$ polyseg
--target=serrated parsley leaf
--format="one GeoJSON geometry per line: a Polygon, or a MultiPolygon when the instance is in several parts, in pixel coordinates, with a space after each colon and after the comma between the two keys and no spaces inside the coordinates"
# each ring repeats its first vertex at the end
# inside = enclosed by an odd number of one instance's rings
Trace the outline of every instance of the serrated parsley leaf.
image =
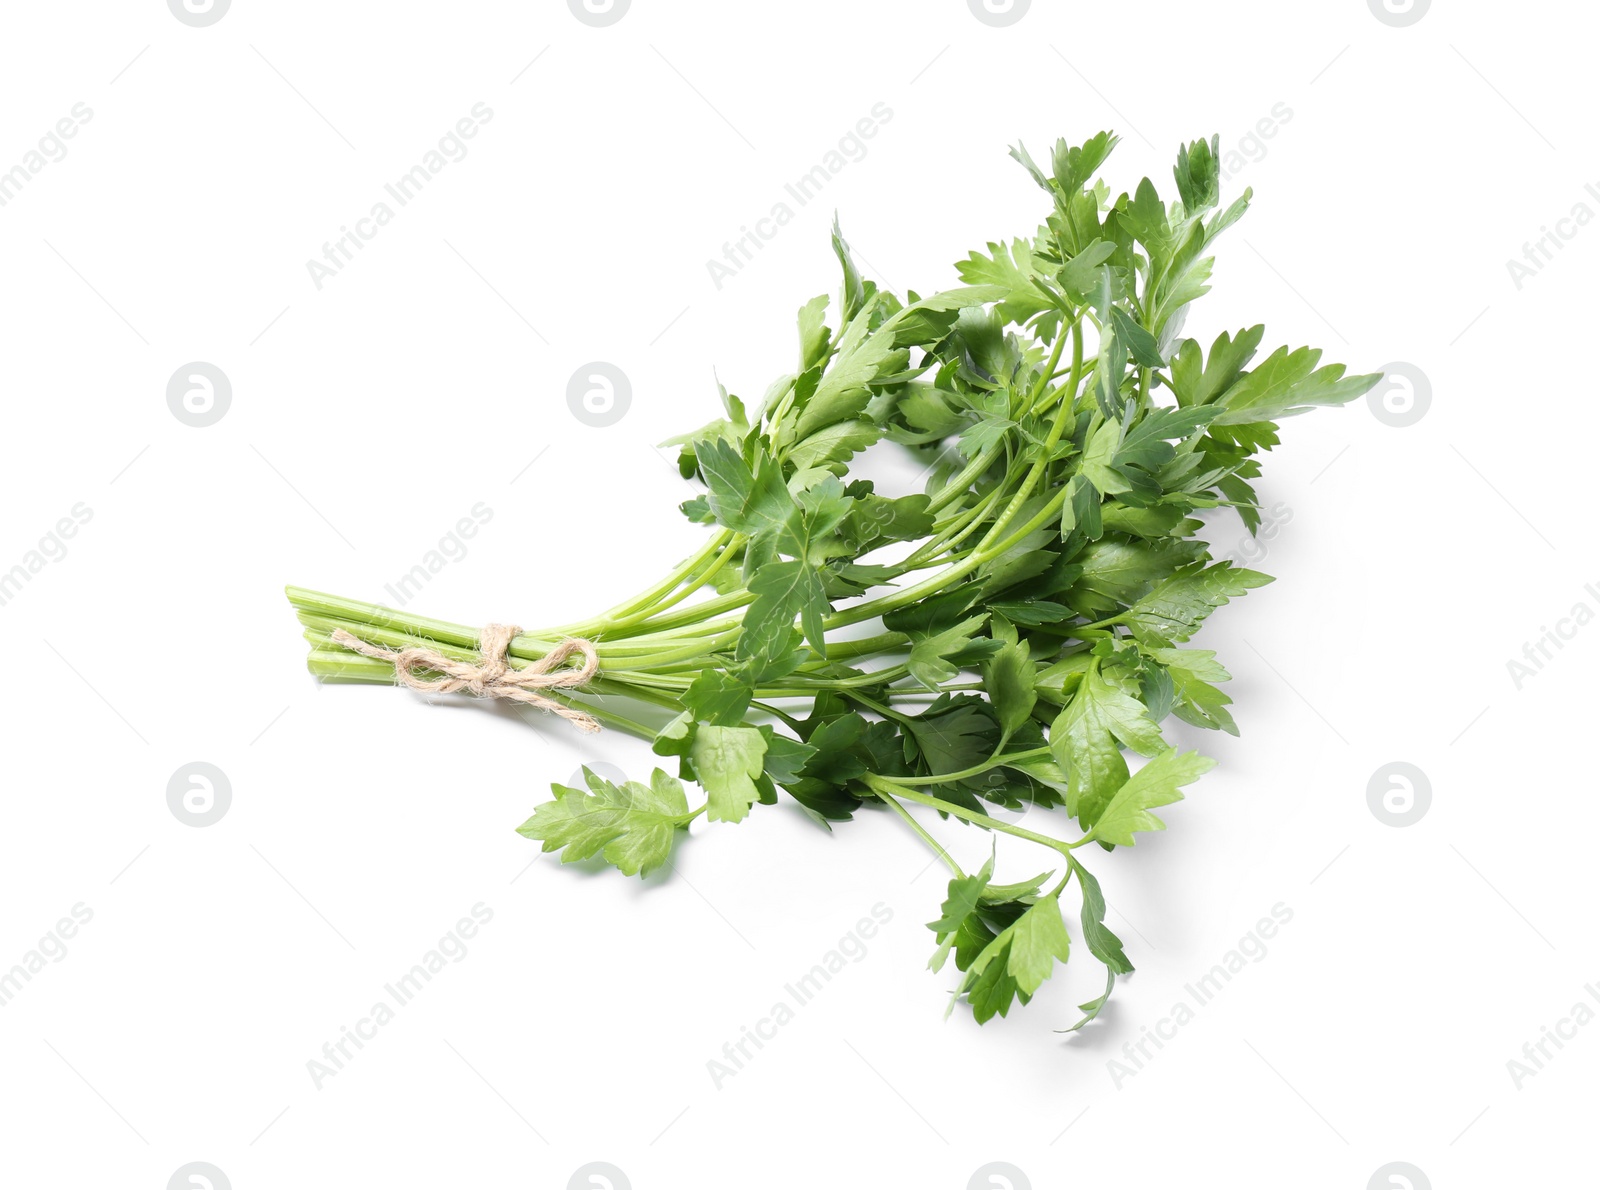
{"type": "Polygon", "coordinates": [[[653,771],[650,786],[635,782],[616,785],[583,768],[587,791],[554,784],[555,800],[542,805],[516,830],[525,837],[540,840],[545,853],[563,848],[562,863],[590,858],[597,853],[627,875],[641,875],[668,861],[675,832],[686,825],[691,818],[681,783],[659,769],[653,771]]]}
{"type": "Polygon", "coordinates": [[[1072,147],[1063,139],[1056,142],[1052,154],[1053,177],[1061,194],[1072,195],[1082,190],[1092,180],[1120,139],[1110,131],[1103,131],[1088,139],[1082,146],[1072,147]]]}
{"type": "Polygon", "coordinates": [[[1183,438],[1216,418],[1218,412],[1212,407],[1201,407],[1152,410],[1125,437],[1116,457],[1118,467],[1135,466],[1154,472],[1174,457],[1175,451],[1169,440],[1183,438]]]}
{"type": "MultiPolygon", "coordinates": [[[[1012,922],[991,939],[967,966],[965,976],[952,1000],[965,996],[977,1022],[983,1023],[996,1015],[1005,1016],[1014,1001],[1026,1004],[1050,974],[1056,961],[1067,961],[1069,941],[1056,896],[1046,896],[1024,909],[1012,922]]],[[[976,915],[969,915],[963,920],[970,925],[976,915]]]]}
{"type": "Polygon", "coordinates": [[[1019,1000],[1025,1005],[1030,997],[1021,991],[1015,978],[1010,972],[1011,940],[1007,937],[991,943],[972,963],[958,995],[965,994],[976,1022],[981,1025],[997,1015],[1005,1017],[1014,1001],[1019,1000]]]}
{"type": "Polygon", "coordinates": [[[1191,338],[1183,341],[1173,359],[1170,370],[1174,393],[1180,406],[1192,406],[1210,403],[1233,385],[1256,352],[1265,334],[1265,326],[1258,325],[1231,335],[1227,332],[1220,333],[1203,361],[1200,344],[1191,338]]]}
{"type": "Polygon", "coordinates": [[[1122,439],[1122,426],[1116,421],[1106,420],[1089,436],[1080,465],[1080,474],[1090,481],[1101,495],[1113,495],[1130,491],[1131,486],[1124,475],[1113,467],[1122,439]]]}
{"type": "Polygon", "coordinates": [[[956,267],[959,276],[970,285],[994,286],[1004,293],[1005,299],[999,306],[1002,318],[1009,322],[1024,322],[1035,314],[1051,308],[1053,304],[1037,284],[1045,275],[1035,266],[1029,242],[1018,239],[1009,248],[1003,243],[988,243],[989,256],[972,251],[967,260],[957,262],[956,267]]]}
{"type": "Polygon", "coordinates": [[[695,719],[705,723],[728,726],[740,724],[751,702],[752,688],[725,671],[709,668],[702,671],[683,694],[682,701],[685,708],[692,712],[695,719]]]}
{"type": "Polygon", "coordinates": [[[1223,562],[1209,566],[1197,566],[1181,572],[1163,582],[1129,608],[1122,619],[1140,640],[1156,644],[1188,641],[1213,610],[1250,590],[1273,582],[1271,576],[1223,562]]]}
{"type": "Polygon", "coordinates": [[[735,655],[740,661],[758,657],[775,657],[787,650],[795,621],[799,617],[807,638],[820,653],[826,646],[821,622],[830,608],[818,568],[804,560],[786,560],[761,566],[747,586],[755,598],[746,614],[735,655]]]}
{"type": "Polygon", "coordinates": [[[757,727],[732,727],[701,724],[696,727],[688,754],[698,782],[708,794],[708,820],[738,822],[746,816],[760,794],[755,779],[761,776],[765,770],[766,739],[757,727]]]}
{"type": "Polygon", "coordinates": [[[1058,714],[1050,730],[1050,748],[1059,765],[1068,773],[1067,807],[1087,831],[1095,825],[1109,801],[1128,778],[1128,767],[1119,745],[1125,745],[1147,755],[1154,755],[1166,747],[1158,726],[1147,717],[1145,706],[1105,679],[1096,662],[1085,672],[1070,703],[1058,714]]]}
{"type": "Polygon", "coordinates": [[[1008,737],[1029,720],[1037,699],[1033,684],[1035,671],[1027,642],[1016,641],[1003,646],[989,659],[984,668],[986,685],[1003,733],[1008,737]]]}
{"type": "Polygon", "coordinates": [[[1216,662],[1214,651],[1185,649],[1152,649],[1148,656],[1164,667],[1172,682],[1176,701],[1174,713],[1187,722],[1200,727],[1219,729],[1236,736],[1239,730],[1227,708],[1233,700],[1214,683],[1230,680],[1231,676],[1223,666],[1216,662]]]}
{"type": "Polygon", "coordinates": [[[828,295],[818,295],[805,304],[799,311],[798,318],[800,346],[798,371],[802,373],[825,361],[830,335],[824,321],[829,300],[828,295]]]}
{"type": "Polygon", "coordinates": [[[873,444],[882,436],[883,431],[871,422],[860,420],[845,420],[823,428],[789,448],[787,459],[797,468],[829,467],[844,471],[843,465],[857,452],[873,444]]]}
{"type": "Polygon", "coordinates": [[[1239,378],[1216,402],[1225,410],[1218,419],[1218,424],[1232,424],[1275,420],[1305,412],[1314,407],[1342,405],[1366,393],[1382,379],[1382,373],[1346,376],[1344,364],[1333,364],[1317,369],[1322,351],[1305,346],[1291,353],[1287,347],[1280,347],[1257,367],[1239,378]]]}
{"type": "Polygon", "coordinates": [[[1098,880],[1074,858],[1071,862],[1072,871],[1078,878],[1082,892],[1081,922],[1086,946],[1113,973],[1121,974],[1131,972],[1133,967],[1123,950],[1121,940],[1103,924],[1107,906],[1098,880]]]}
{"type": "Polygon", "coordinates": [[[868,384],[889,369],[895,357],[894,337],[891,330],[874,331],[871,327],[872,308],[869,304],[852,318],[843,335],[837,352],[811,396],[804,403],[794,430],[794,438],[803,440],[822,428],[843,420],[854,419],[865,409],[870,395],[868,384]]]}
{"type": "Polygon", "coordinates": [[[1118,306],[1113,312],[1113,323],[1118,337],[1127,348],[1134,361],[1144,367],[1162,367],[1167,363],[1161,354],[1155,337],[1118,306]]]}
{"type": "Polygon", "coordinates": [[[1049,976],[1056,961],[1067,962],[1069,951],[1069,939],[1056,896],[1039,898],[1010,928],[1011,946],[1006,967],[1022,993],[1032,996],[1049,976]]]}
{"type": "Polygon", "coordinates": [[[1149,812],[1153,808],[1173,803],[1184,798],[1178,788],[1196,780],[1215,765],[1215,761],[1196,752],[1180,753],[1175,749],[1170,749],[1147,763],[1127,780],[1107,805],[1092,829],[1093,838],[1114,845],[1132,846],[1134,832],[1164,830],[1166,824],[1149,812]]]}
{"type": "Polygon", "coordinates": [[[723,440],[697,443],[695,450],[701,473],[708,484],[707,502],[718,523],[737,532],[753,536],[779,530],[787,523],[795,508],[777,464],[763,454],[753,472],[736,448],[723,440]]]}
{"type": "Polygon", "coordinates": [[[927,634],[913,634],[907,666],[911,675],[930,689],[935,690],[956,675],[959,667],[950,659],[960,656],[973,646],[977,633],[989,619],[986,614],[968,618],[940,631],[927,634]]]}
{"type": "Polygon", "coordinates": [[[920,715],[910,717],[905,725],[912,736],[906,741],[912,753],[920,757],[928,773],[934,775],[961,771],[974,766],[992,755],[998,738],[998,730],[986,703],[975,699],[947,700],[951,696],[946,695],[920,715]]]}
{"type": "Polygon", "coordinates": [[[993,868],[993,854],[976,874],[952,879],[948,884],[947,895],[941,907],[941,917],[927,925],[936,935],[937,949],[929,961],[929,968],[935,971],[941,970],[956,940],[958,934],[977,911],[993,868]]]}

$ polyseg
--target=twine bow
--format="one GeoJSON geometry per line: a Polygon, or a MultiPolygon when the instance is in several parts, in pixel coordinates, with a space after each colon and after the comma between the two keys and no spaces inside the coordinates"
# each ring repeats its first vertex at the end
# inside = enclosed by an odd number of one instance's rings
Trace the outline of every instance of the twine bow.
{"type": "Polygon", "coordinates": [[[599,663],[595,648],[587,639],[566,639],[543,657],[521,669],[511,667],[505,657],[510,641],[522,631],[515,625],[487,624],[481,631],[479,643],[480,659],[478,663],[457,661],[429,648],[415,647],[391,650],[364,642],[342,628],[331,633],[332,642],[365,656],[392,662],[399,682],[413,690],[430,693],[464,692],[480,697],[509,699],[556,713],[586,733],[598,732],[600,724],[592,715],[541,694],[537,691],[582,686],[598,673],[599,663]],[[563,664],[574,654],[582,654],[583,664],[575,668],[563,664]],[[429,670],[444,675],[433,680],[417,676],[416,670],[429,670]]]}

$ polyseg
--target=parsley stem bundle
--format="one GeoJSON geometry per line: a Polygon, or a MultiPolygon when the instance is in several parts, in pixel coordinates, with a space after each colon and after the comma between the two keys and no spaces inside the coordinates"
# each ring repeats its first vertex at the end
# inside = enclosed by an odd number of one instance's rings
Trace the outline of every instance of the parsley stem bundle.
{"type": "MultiPolygon", "coordinates": [[[[585,770],[585,789],[561,787],[518,830],[567,862],[597,857],[632,876],[662,865],[692,819],[734,824],[784,793],[823,826],[873,806],[891,813],[953,873],[933,931],[935,971],[954,956],[958,978],[951,1004],[965,999],[980,1023],[1030,999],[1073,946],[1060,902],[1076,880],[1080,942],[1107,971],[1106,994],[1084,1005],[1077,1029],[1100,1012],[1116,976],[1133,968],[1105,920],[1106,900],[1081,855],[1132,844],[1213,762],[1167,743],[1165,720],[1236,732],[1214,653],[1184,646],[1213,610],[1270,579],[1210,558],[1195,511],[1230,506],[1256,530],[1258,454],[1277,444],[1277,419],[1359,397],[1379,379],[1321,363],[1318,350],[1281,348],[1253,366],[1263,327],[1220,334],[1207,349],[1180,334],[1191,304],[1209,290],[1212,242],[1247,210],[1250,193],[1221,208],[1216,139],[1179,149],[1175,202],[1163,203],[1149,179],[1113,200],[1097,174],[1117,139],[1104,132],[1078,147],[1056,144],[1046,173],[1019,147],[1012,153],[1051,199],[1045,223],[1029,238],[989,245],[956,265],[963,285],[927,296],[888,294],[860,275],[836,226],[832,242],[844,276],[831,327],[826,296],[800,308],[798,361],[753,408],[722,389],[723,417],[678,439],[681,472],[707,489],[682,506],[690,520],[713,527],[703,547],[655,584],[593,619],[516,636],[505,653],[512,666],[534,663],[572,636],[593,642],[600,669],[582,688],[541,691],[644,740],[677,768],[618,785],[585,770]],[[995,883],[992,859],[967,873],[913,808],[1037,846],[1050,867],[1028,880],[995,883]],[[884,439],[901,444],[927,465],[925,491],[888,496],[851,469],[856,455],[884,439]],[[700,786],[706,800],[692,810],[680,777],[700,786]]],[[[428,665],[477,661],[478,629],[290,587],[320,678],[392,683],[395,665],[340,646],[339,629],[378,649],[429,648],[428,665]]]]}

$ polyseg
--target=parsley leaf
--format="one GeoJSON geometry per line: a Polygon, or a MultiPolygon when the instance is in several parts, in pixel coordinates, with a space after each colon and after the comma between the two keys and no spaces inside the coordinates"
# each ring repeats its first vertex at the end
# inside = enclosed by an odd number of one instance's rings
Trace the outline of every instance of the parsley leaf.
{"type": "Polygon", "coordinates": [[[598,855],[627,875],[641,875],[669,860],[675,833],[692,819],[681,784],[659,769],[654,770],[649,786],[630,781],[618,786],[583,767],[587,791],[554,784],[555,800],[541,805],[529,819],[516,829],[520,835],[541,841],[543,852],[562,850],[563,864],[598,855]]]}
{"type": "Polygon", "coordinates": [[[1181,753],[1171,748],[1145,764],[1121,786],[1094,823],[1092,833],[1097,840],[1117,845],[1132,846],[1135,831],[1165,830],[1165,824],[1148,811],[1182,799],[1179,787],[1193,782],[1215,765],[1214,761],[1195,752],[1181,753]]]}
{"type": "Polygon", "coordinates": [[[1212,611],[1249,590],[1272,582],[1269,576],[1224,562],[1208,566],[1196,566],[1180,572],[1162,583],[1132,606],[1121,618],[1142,641],[1158,644],[1188,641],[1212,611]]]}
{"type": "Polygon", "coordinates": [[[1120,744],[1150,756],[1165,748],[1159,727],[1147,717],[1144,705],[1104,679],[1097,661],[1085,673],[1071,702],[1058,714],[1050,729],[1050,747],[1057,762],[1069,775],[1067,810],[1087,829],[1093,828],[1117,790],[1128,780],[1128,769],[1120,744]]]}
{"type": "Polygon", "coordinates": [[[703,724],[696,728],[688,754],[698,782],[708,793],[708,820],[738,822],[746,816],[760,794],[754,780],[764,774],[767,743],[760,730],[753,727],[732,727],[703,724]]]}

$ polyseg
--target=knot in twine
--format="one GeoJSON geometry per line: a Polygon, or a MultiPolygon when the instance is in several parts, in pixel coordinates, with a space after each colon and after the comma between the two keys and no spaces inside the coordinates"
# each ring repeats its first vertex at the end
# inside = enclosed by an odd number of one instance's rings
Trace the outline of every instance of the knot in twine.
{"type": "Polygon", "coordinates": [[[479,663],[457,661],[427,647],[408,647],[396,651],[369,644],[341,628],[330,634],[335,643],[365,656],[392,662],[399,682],[410,689],[430,693],[464,692],[480,697],[509,699],[556,713],[587,733],[597,732],[601,726],[593,716],[537,692],[541,690],[581,687],[596,675],[600,666],[595,648],[587,639],[566,639],[542,658],[521,669],[511,667],[505,657],[510,641],[522,632],[516,625],[487,624],[479,636],[479,663]],[[583,664],[576,668],[563,666],[573,654],[582,654],[583,664]],[[444,676],[430,680],[417,676],[416,670],[432,670],[444,676]]]}

